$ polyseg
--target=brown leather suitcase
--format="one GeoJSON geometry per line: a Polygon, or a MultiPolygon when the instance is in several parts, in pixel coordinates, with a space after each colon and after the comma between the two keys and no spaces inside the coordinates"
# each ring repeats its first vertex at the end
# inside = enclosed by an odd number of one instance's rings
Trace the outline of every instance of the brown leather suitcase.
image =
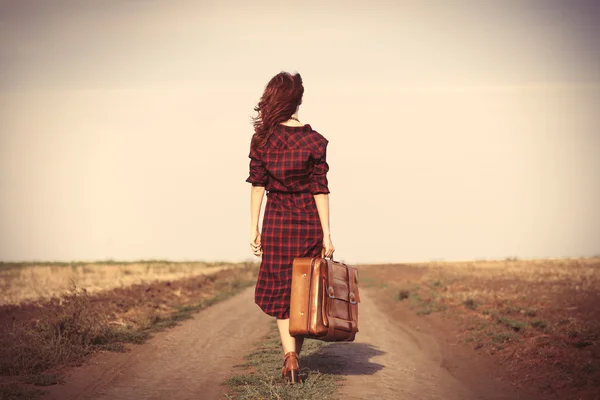
{"type": "Polygon", "coordinates": [[[290,335],[295,336],[301,336],[326,341],[353,341],[358,330],[358,304],[360,300],[358,286],[358,273],[356,269],[343,263],[319,257],[313,258],[294,258],[292,269],[292,284],[290,304],[290,335]]]}

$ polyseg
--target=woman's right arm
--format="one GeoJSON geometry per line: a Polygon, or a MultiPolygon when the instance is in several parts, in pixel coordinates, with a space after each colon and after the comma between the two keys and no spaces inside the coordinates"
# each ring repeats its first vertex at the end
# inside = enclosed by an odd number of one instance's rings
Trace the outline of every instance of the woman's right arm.
{"type": "Polygon", "coordinates": [[[325,253],[325,257],[332,257],[335,250],[331,238],[330,230],[329,209],[329,194],[315,194],[314,197],[320,220],[323,232],[323,248],[325,253]]]}
{"type": "Polygon", "coordinates": [[[259,230],[258,225],[262,203],[265,191],[265,186],[252,186],[251,189],[250,209],[251,213],[250,244],[254,255],[259,256],[262,254],[261,240],[261,236],[259,230]]]}

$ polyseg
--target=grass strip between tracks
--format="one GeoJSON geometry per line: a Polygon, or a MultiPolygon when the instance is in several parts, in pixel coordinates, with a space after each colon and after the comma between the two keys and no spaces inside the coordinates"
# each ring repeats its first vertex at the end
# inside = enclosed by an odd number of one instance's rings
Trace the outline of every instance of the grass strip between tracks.
{"type": "Polygon", "coordinates": [[[227,398],[238,400],[261,400],[266,399],[291,400],[320,399],[324,400],[336,398],[336,393],[342,378],[338,375],[323,373],[313,368],[307,367],[304,362],[308,359],[317,359],[320,355],[320,350],[328,345],[323,342],[309,339],[305,340],[300,359],[300,364],[302,383],[293,385],[285,383],[280,375],[283,364],[283,359],[280,339],[276,324],[273,323],[269,334],[259,342],[255,344],[255,348],[245,357],[246,362],[235,367],[243,371],[224,382],[228,389],[227,398]]]}

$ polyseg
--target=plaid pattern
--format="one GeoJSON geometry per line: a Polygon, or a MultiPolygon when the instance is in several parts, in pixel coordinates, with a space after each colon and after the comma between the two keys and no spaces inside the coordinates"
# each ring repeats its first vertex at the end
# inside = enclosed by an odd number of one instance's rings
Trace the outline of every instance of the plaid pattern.
{"type": "Polygon", "coordinates": [[[329,193],[326,175],[329,169],[326,159],[327,140],[308,125],[301,127],[288,127],[279,125],[263,148],[250,150],[250,175],[246,181],[256,186],[265,186],[267,190],[267,198],[261,236],[263,253],[260,270],[255,291],[255,302],[266,313],[279,319],[289,318],[292,263],[295,257],[315,257],[320,255],[323,241],[323,233],[313,195],[320,193],[329,193]]]}

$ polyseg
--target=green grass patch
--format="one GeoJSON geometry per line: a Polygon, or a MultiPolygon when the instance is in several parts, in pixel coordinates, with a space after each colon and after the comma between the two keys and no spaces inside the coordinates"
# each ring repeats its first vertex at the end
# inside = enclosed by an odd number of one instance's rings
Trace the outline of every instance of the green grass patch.
{"type": "Polygon", "coordinates": [[[517,332],[524,330],[525,327],[529,324],[526,322],[501,316],[502,317],[499,317],[497,321],[502,324],[512,329],[517,332]]]}
{"type": "Polygon", "coordinates": [[[101,345],[103,350],[109,350],[111,345],[118,343],[121,344],[125,343],[138,344],[144,343],[150,336],[149,331],[144,331],[136,330],[130,327],[113,327],[115,328],[106,329],[104,333],[93,338],[91,342],[92,345],[101,345]]]}
{"type": "Polygon", "coordinates": [[[28,384],[32,384],[36,386],[50,386],[64,383],[64,378],[60,376],[56,375],[37,374],[35,375],[31,375],[23,377],[22,381],[28,384]]]}
{"type": "Polygon", "coordinates": [[[246,362],[237,367],[244,371],[224,382],[230,393],[225,394],[228,399],[244,400],[275,399],[281,400],[334,399],[340,377],[309,369],[303,366],[303,361],[307,356],[316,355],[327,344],[323,342],[307,339],[304,344],[300,358],[302,383],[293,385],[285,383],[281,376],[281,369],[283,365],[283,356],[279,336],[276,326],[273,322],[271,331],[264,339],[255,344],[255,349],[245,357],[246,362]]]}
{"type": "Polygon", "coordinates": [[[537,315],[537,311],[533,309],[526,309],[528,310],[524,310],[524,315],[528,317],[535,317],[537,315]]]}
{"type": "Polygon", "coordinates": [[[469,297],[462,303],[468,308],[474,310],[478,307],[478,304],[473,298],[469,297]]]}
{"type": "Polygon", "coordinates": [[[436,312],[443,311],[445,308],[443,306],[436,304],[430,304],[417,310],[417,314],[420,315],[427,315],[436,312]]]}
{"type": "Polygon", "coordinates": [[[491,333],[491,342],[494,344],[502,344],[507,342],[514,341],[518,340],[518,335],[512,332],[493,332],[495,333],[491,333]]]}
{"type": "Polygon", "coordinates": [[[497,318],[498,316],[498,312],[494,310],[486,309],[485,309],[481,311],[483,315],[485,315],[489,316],[493,318],[497,318]]]}
{"type": "Polygon", "coordinates": [[[430,288],[438,289],[443,287],[442,281],[438,280],[432,280],[434,281],[430,281],[429,284],[430,288]]]}
{"type": "Polygon", "coordinates": [[[546,321],[537,319],[539,320],[534,320],[531,322],[531,326],[535,328],[540,329],[542,330],[547,328],[548,325],[546,321]]]}
{"type": "Polygon", "coordinates": [[[407,289],[400,289],[396,294],[395,299],[398,301],[402,301],[408,299],[410,295],[410,291],[407,289]]]}
{"type": "Polygon", "coordinates": [[[436,312],[441,311],[447,308],[442,304],[437,302],[438,297],[435,292],[431,292],[429,297],[423,298],[419,292],[411,291],[408,298],[411,308],[415,309],[418,315],[427,315],[436,312]]]}

